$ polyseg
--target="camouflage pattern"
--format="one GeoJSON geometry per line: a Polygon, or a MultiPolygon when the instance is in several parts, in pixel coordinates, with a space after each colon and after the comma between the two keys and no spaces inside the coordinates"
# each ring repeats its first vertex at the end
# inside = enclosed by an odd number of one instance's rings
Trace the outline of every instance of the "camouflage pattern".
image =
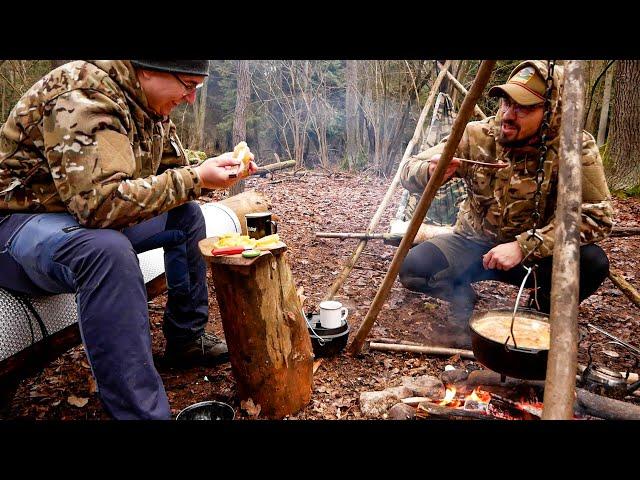
{"type": "MultiPolygon", "coordinates": [[[[438,225],[440,226],[449,225],[453,225],[456,221],[460,205],[466,197],[466,188],[463,179],[454,177],[438,189],[423,221],[424,224],[438,225]]],[[[421,193],[411,192],[408,198],[406,207],[404,213],[404,220],[410,220],[422,195],[421,193]]]]}
{"type": "MultiPolygon", "coordinates": [[[[461,141],[455,153],[458,157],[490,163],[504,162],[510,165],[499,169],[464,163],[458,168],[456,175],[466,180],[469,194],[461,206],[455,228],[456,232],[466,237],[496,244],[517,240],[526,255],[535,249],[532,256],[540,258],[552,255],[554,243],[554,216],[557,198],[559,132],[561,113],[562,66],[556,66],[554,72],[554,85],[551,104],[552,112],[547,145],[549,149],[544,163],[545,179],[542,185],[541,214],[541,227],[537,232],[543,239],[538,249],[534,248],[540,243],[529,235],[534,224],[532,214],[534,210],[533,196],[536,189],[536,172],[539,156],[537,147],[504,148],[495,141],[500,129],[501,113],[481,121],[470,122],[466,127],[461,141]]],[[[582,160],[583,190],[582,219],[580,234],[581,244],[594,243],[604,238],[611,232],[613,213],[610,193],[606,183],[601,157],[592,135],[583,131],[582,160]]],[[[436,153],[443,153],[446,138],[441,143],[411,158],[401,172],[402,185],[410,191],[422,193],[428,180],[429,159],[436,153]]],[[[530,61],[521,63],[532,65],[546,78],[547,68],[546,62],[530,61]]]]}
{"type": "MultiPolygon", "coordinates": [[[[456,221],[460,205],[466,197],[466,188],[463,179],[454,177],[444,184],[436,193],[422,224],[444,226],[453,225],[456,221]]],[[[423,126],[421,150],[425,150],[435,145],[450,133],[455,116],[453,103],[449,95],[439,92],[429,126],[423,126]]],[[[422,195],[422,191],[418,192],[412,192],[408,195],[401,220],[406,221],[410,220],[422,195]]]]}
{"type": "Polygon", "coordinates": [[[168,117],[160,117],[151,112],[130,61],[73,61],[53,70],[29,89],[17,103],[0,131],[0,212],[69,212],[84,226],[98,228],[123,228],[153,217],[199,196],[202,182],[190,166],[173,124],[168,117]]]}

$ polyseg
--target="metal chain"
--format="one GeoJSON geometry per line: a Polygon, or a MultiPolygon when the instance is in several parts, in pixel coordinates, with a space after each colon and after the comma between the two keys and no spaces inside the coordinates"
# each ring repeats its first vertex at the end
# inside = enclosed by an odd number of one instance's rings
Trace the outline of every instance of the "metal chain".
{"type": "MultiPolygon", "coordinates": [[[[519,304],[520,295],[529,275],[533,272],[534,282],[533,298],[538,309],[540,308],[537,296],[538,290],[536,273],[538,265],[535,262],[531,267],[527,267],[525,263],[534,252],[539,249],[543,242],[542,238],[536,231],[540,226],[542,216],[540,212],[541,188],[545,178],[544,165],[545,160],[548,149],[547,143],[547,136],[550,125],[551,113],[551,98],[553,87],[553,76],[555,64],[555,60],[548,60],[548,64],[544,105],[544,113],[539,133],[540,139],[538,165],[536,172],[536,190],[533,197],[534,203],[534,211],[531,216],[534,220],[534,224],[530,234],[527,238],[527,241],[533,238],[537,240],[537,245],[531,250],[527,254],[520,263],[527,272],[522,282],[511,320],[511,338],[513,338],[515,348],[518,348],[514,334],[514,323],[516,314],[519,304]]],[[[505,349],[509,349],[507,344],[509,337],[505,343],[505,349]]]]}
{"type": "Polygon", "coordinates": [[[527,240],[534,238],[539,242],[527,255],[527,257],[539,248],[542,243],[542,239],[535,231],[539,229],[542,216],[540,212],[541,188],[544,181],[545,174],[544,169],[544,162],[548,150],[547,141],[547,134],[550,126],[551,110],[551,96],[553,88],[553,75],[555,64],[555,60],[549,60],[546,82],[546,87],[544,105],[544,113],[539,134],[540,140],[538,166],[536,173],[536,190],[533,197],[534,203],[534,211],[532,217],[535,223],[527,240]]]}

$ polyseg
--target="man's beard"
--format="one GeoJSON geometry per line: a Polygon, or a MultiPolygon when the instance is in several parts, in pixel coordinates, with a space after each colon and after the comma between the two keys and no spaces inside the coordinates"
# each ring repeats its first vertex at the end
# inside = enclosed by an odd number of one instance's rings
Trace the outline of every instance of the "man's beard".
{"type": "MultiPolygon", "coordinates": [[[[502,132],[500,128],[498,135],[497,142],[504,148],[519,148],[527,146],[536,143],[538,137],[537,133],[525,138],[521,139],[517,139],[518,134],[520,133],[520,128],[515,135],[516,139],[512,140],[505,139],[502,132]]],[[[517,129],[517,126],[513,124],[508,124],[513,126],[517,129]]]]}

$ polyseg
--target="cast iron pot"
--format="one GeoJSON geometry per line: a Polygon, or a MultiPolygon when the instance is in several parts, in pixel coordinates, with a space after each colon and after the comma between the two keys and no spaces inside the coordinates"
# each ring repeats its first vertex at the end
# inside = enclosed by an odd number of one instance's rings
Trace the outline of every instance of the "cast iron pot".
{"type": "Polygon", "coordinates": [[[340,327],[328,329],[321,326],[319,313],[307,313],[308,329],[315,358],[333,356],[341,352],[347,345],[350,329],[348,322],[344,320],[340,327]]]}
{"type": "MultiPolygon", "coordinates": [[[[488,338],[475,331],[474,324],[481,319],[491,316],[505,316],[511,319],[513,314],[513,309],[496,309],[485,312],[478,312],[473,315],[470,322],[472,349],[477,361],[490,369],[503,375],[526,380],[544,380],[546,376],[547,359],[549,350],[545,349],[517,348],[510,344],[508,345],[488,338]]],[[[529,309],[517,309],[515,322],[518,322],[518,318],[530,318],[549,323],[548,315],[529,309]]]]}

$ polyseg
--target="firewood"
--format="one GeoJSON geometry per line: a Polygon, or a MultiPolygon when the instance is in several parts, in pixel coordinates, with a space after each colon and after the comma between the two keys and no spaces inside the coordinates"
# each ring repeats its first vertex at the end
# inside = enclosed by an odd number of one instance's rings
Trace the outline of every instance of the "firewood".
{"type": "Polygon", "coordinates": [[[489,414],[476,412],[471,410],[460,409],[438,405],[430,402],[422,402],[417,406],[416,418],[462,420],[496,420],[497,418],[489,414]]]}
{"type": "Polygon", "coordinates": [[[391,351],[417,353],[423,353],[433,355],[451,356],[456,355],[460,355],[461,358],[475,359],[472,351],[452,348],[426,346],[422,345],[407,345],[401,344],[381,343],[369,342],[369,350],[386,351],[391,351]]]}
{"type": "Polygon", "coordinates": [[[624,278],[620,272],[610,268],[609,279],[622,291],[633,304],[640,308],[640,293],[628,282],[624,278]]]}

